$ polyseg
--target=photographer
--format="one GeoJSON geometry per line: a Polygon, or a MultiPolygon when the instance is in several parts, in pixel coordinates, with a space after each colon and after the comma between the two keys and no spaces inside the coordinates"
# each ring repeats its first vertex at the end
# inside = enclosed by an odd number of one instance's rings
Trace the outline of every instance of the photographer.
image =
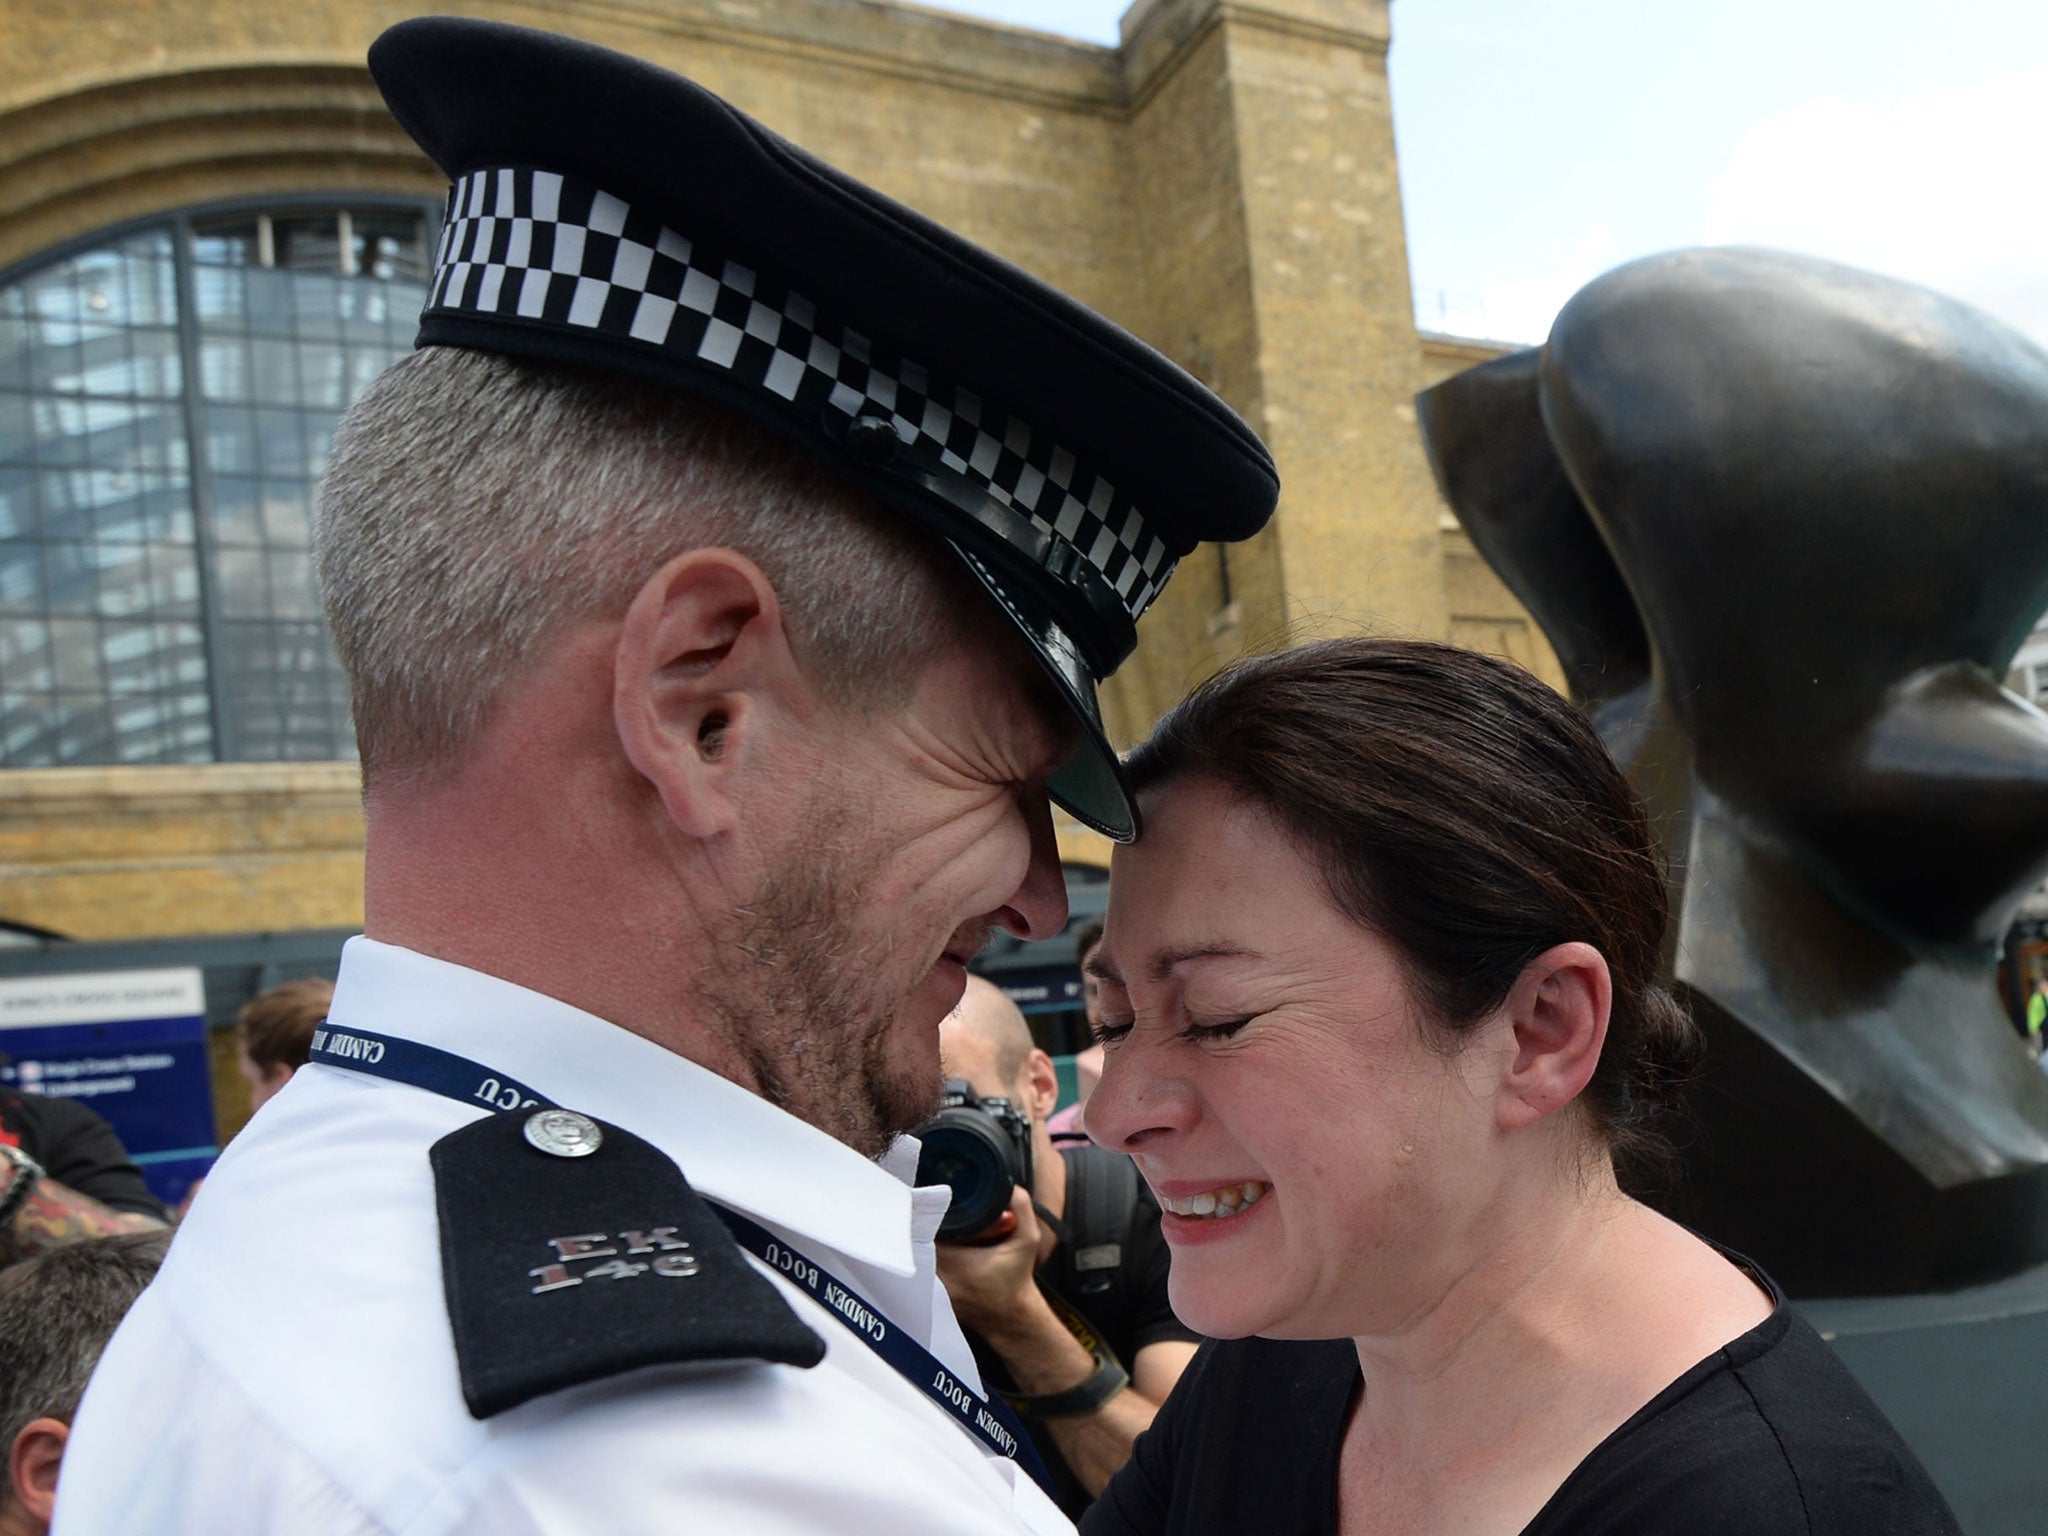
{"type": "Polygon", "coordinates": [[[940,1026],[946,1076],[963,1080],[979,1098],[1007,1100],[1025,1122],[1017,1123],[997,1104],[989,1141],[1010,1143],[1025,1180],[986,1230],[950,1237],[942,1227],[937,1267],[988,1384],[1010,1396],[1051,1470],[1062,1508],[1078,1516],[1129,1457],[1135,1437],[1148,1426],[1195,1351],[1197,1337],[1174,1318],[1167,1298],[1168,1252],[1159,1231],[1159,1210],[1126,1158],[1089,1145],[1055,1150],[1045,1122],[1058,1096],[1053,1062],[1033,1042],[1022,1014],[992,982],[970,975],[962,1003],[940,1026]],[[1082,1342],[1063,1310],[1094,1336],[1097,1350],[1082,1342]]]}

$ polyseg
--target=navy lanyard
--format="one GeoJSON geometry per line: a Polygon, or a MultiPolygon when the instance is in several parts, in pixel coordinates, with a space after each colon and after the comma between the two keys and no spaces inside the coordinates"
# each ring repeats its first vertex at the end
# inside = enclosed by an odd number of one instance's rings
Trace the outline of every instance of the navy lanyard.
{"type": "MultiPolygon", "coordinates": [[[[993,1452],[1016,1462],[1051,1496],[1051,1478],[1009,1405],[981,1396],[844,1281],[745,1216],[714,1201],[707,1201],[742,1247],[814,1297],[826,1311],[993,1452]]],[[[520,1082],[453,1053],[405,1039],[324,1024],[314,1034],[308,1058],[331,1067],[377,1077],[434,1092],[455,1101],[500,1112],[557,1107],[551,1101],[520,1082]]]]}

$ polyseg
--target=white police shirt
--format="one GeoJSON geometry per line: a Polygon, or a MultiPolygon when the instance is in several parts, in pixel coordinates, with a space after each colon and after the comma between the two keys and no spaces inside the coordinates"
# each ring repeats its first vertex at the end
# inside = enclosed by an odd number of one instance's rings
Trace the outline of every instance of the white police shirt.
{"type": "MultiPolygon", "coordinates": [[[[113,1339],[86,1394],[62,1466],[55,1536],[379,1532],[390,1536],[655,1531],[950,1533],[1071,1532],[1066,1518],[1016,1464],[991,1454],[799,1288],[758,1263],[827,1346],[818,1366],[656,1367],[546,1395],[479,1423],[465,1408],[444,1296],[429,1146],[480,1113],[432,1092],[315,1065],[304,1068],[227,1149],[176,1238],[164,1268],[113,1339]]],[[[946,1196],[910,1188],[917,1146],[905,1137],[879,1165],[699,1066],[559,1001],[407,950],[358,937],[347,945],[330,1017],[336,1025],[413,1039],[482,1062],[554,1100],[639,1134],[674,1159],[699,1193],[741,1211],[850,1282],[964,1381],[980,1381],[935,1272],[934,1237],[946,1196]]]]}

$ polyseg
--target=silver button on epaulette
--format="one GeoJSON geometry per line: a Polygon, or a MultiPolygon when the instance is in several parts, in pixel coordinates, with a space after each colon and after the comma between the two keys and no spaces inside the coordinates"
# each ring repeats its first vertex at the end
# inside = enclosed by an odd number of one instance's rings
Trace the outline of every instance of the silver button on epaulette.
{"type": "Polygon", "coordinates": [[[524,1134],[527,1141],[538,1150],[557,1157],[571,1158],[589,1155],[598,1149],[603,1139],[602,1130],[595,1121],[579,1113],[561,1109],[548,1109],[535,1112],[525,1120],[524,1134]]]}

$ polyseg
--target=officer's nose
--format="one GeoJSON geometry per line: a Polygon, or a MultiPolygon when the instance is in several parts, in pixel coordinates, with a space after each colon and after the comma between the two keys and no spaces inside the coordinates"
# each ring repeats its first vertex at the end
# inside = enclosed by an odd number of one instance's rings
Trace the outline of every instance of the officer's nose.
{"type": "Polygon", "coordinates": [[[1053,825],[1049,798],[1040,790],[1026,799],[1022,809],[1030,835],[1030,860],[1020,885],[996,914],[997,923],[1014,936],[1026,940],[1044,939],[1060,933],[1067,921],[1069,906],[1053,825]]]}

